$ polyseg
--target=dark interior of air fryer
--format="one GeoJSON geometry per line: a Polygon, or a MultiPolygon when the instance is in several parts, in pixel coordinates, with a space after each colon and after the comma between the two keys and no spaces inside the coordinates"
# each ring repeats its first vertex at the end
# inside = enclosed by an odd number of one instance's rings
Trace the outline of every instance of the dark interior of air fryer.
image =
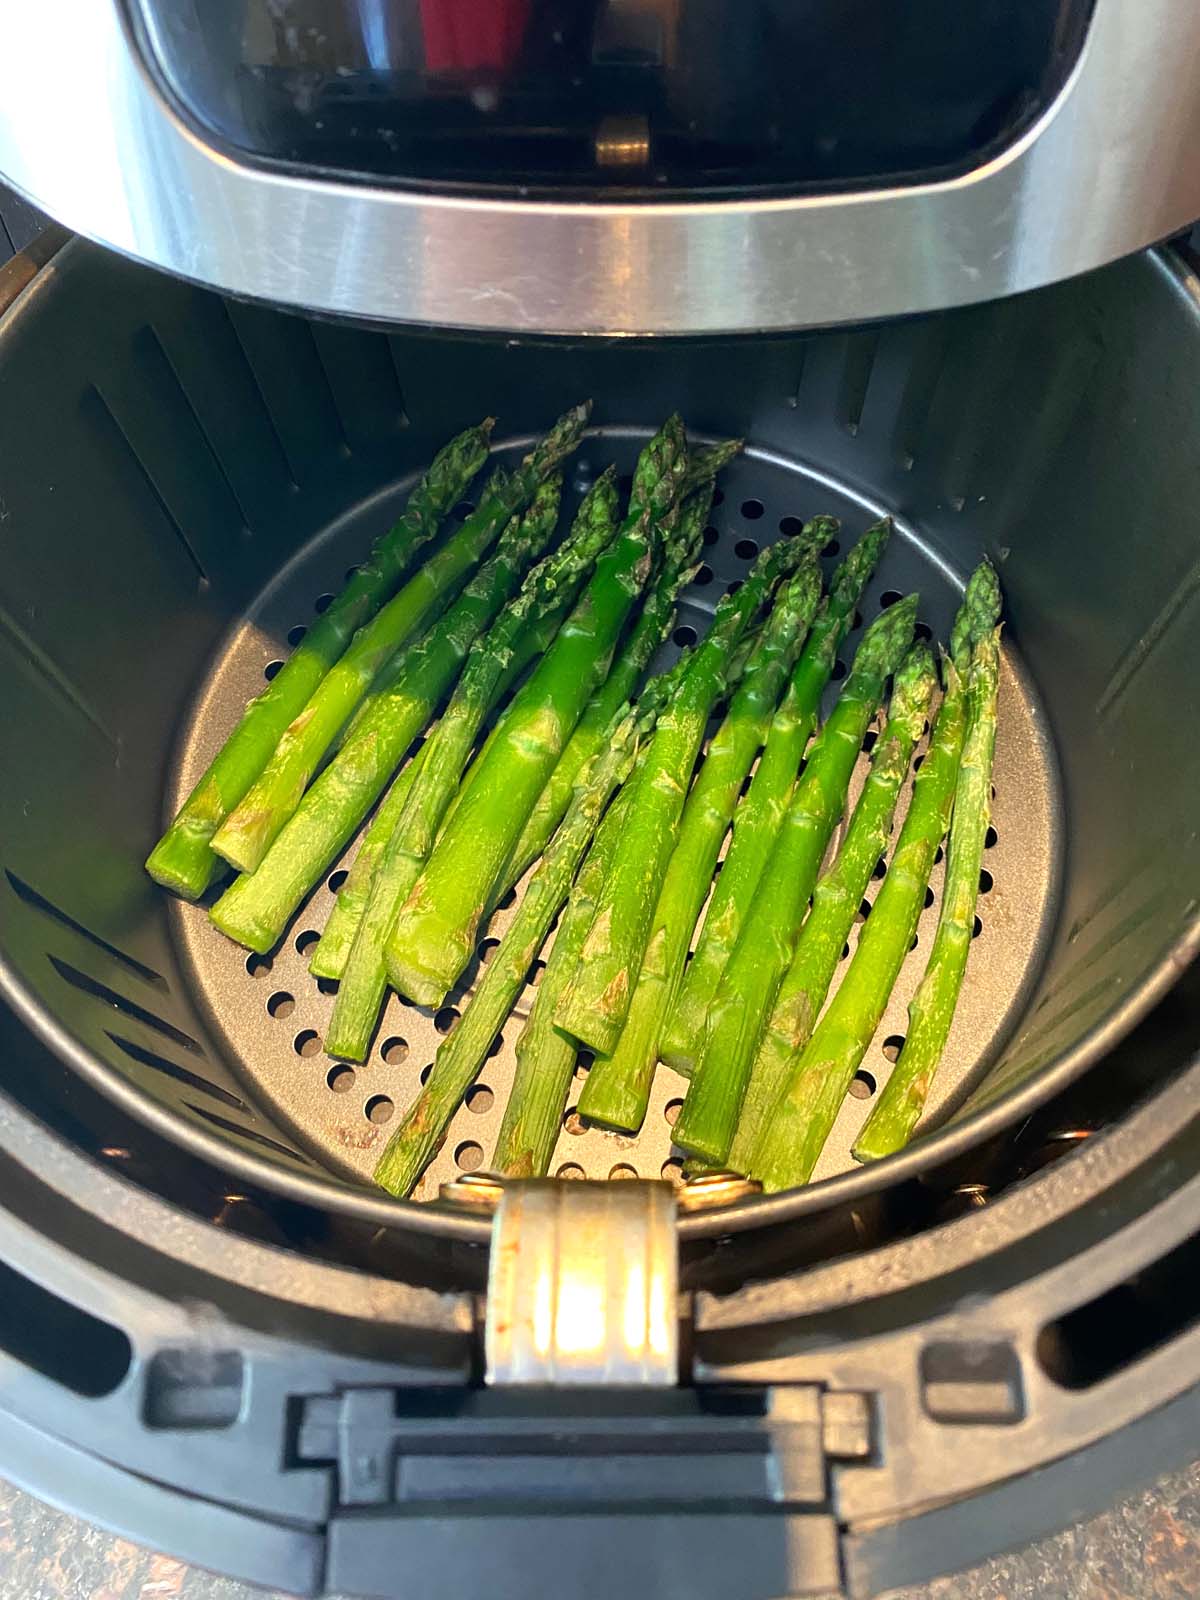
{"type": "MultiPolygon", "coordinates": [[[[1172,258],[1144,255],[1082,280],[1002,303],[849,332],[712,342],[520,342],[343,327],[225,300],[75,243],[9,318],[0,347],[2,761],[3,971],[19,1012],[66,1063],[163,1135],[223,1142],[229,1173],[271,1184],[271,1172],[364,1184],[513,912],[502,907],[457,989],[436,1013],[391,997],[366,1063],[331,1062],[321,1049],[333,995],[307,972],[307,955],[356,846],[331,868],[271,954],[252,957],[211,927],[204,908],[169,900],[141,871],[147,850],[235,720],[396,513],[413,481],[446,438],[485,413],[496,414],[495,455],[509,465],[568,404],[594,397],[592,428],[569,465],[564,516],[608,462],[625,476],[661,418],[678,408],[696,441],[744,434],[747,449],[722,475],[700,566],[659,663],[702,634],[715,605],[762,548],[820,510],[841,518],[841,551],[884,512],[897,526],[840,656],[839,680],[865,625],[902,593],[919,589],[921,632],[945,640],[968,572],[987,552],[1003,582],[1005,630],[992,818],[966,985],[918,1148],[935,1149],[941,1128],[1100,1055],[1168,981],[1171,954],[1195,920],[1200,871],[1193,798],[1200,780],[1195,681],[1187,616],[1197,593],[1194,541],[1197,315],[1172,258]]],[[[681,1176],[671,1131],[685,1083],[661,1065],[640,1135],[585,1124],[571,1095],[550,1170],[564,1177],[681,1176]]],[[[850,1146],[895,1060],[937,917],[944,864],[938,860],[916,940],[815,1175],[822,1180],[851,1169],[850,1146]]],[[[488,1165],[513,1072],[513,1042],[533,987],[522,998],[416,1194],[431,1200],[445,1180],[488,1165]]]]}

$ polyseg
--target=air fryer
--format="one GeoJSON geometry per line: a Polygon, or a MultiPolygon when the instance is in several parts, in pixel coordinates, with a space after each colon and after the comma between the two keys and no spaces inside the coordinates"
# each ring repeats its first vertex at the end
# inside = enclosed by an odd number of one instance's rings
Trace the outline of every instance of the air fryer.
{"type": "Polygon", "coordinates": [[[714,57],[719,6],[499,4],[464,32],[458,7],[138,4],[46,7],[21,18],[17,51],[0,52],[0,169],[94,243],[52,227],[0,272],[0,1038],[0,1471],[41,1494],[184,1559],[297,1594],[612,1593],[866,1596],[945,1571],[1060,1525],[1194,1450],[1200,1389],[1195,1226],[1200,1169],[1195,953],[1200,937],[1194,500],[1200,277],[1179,241],[1070,277],[1171,232],[1200,211],[1188,148],[1191,23],[1167,0],[1139,9],[1137,95],[1106,98],[1126,6],[986,7],[971,26],[1005,50],[922,53],[931,31],[855,37],[844,13],[768,5],[747,7],[714,57]],[[915,587],[929,635],[944,638],[967,574],[985,553],[1002,576],[1006,624],[993,814],[967,988],[921,1136],[900,1156],[858,1168],[849,1149],[894,1061],[937,916],[941,865],[908,962],[811,1186],[767,1198],[729,1176],[687,1183],[670,1137],[682,1083],[660,1068],[641,1134],[608,1134],[566,1111],[547,1190],[498,1187],[485,1174],[514,1066],[510,1026],[411,1202],[375,1189],[370,1172],[512,912],[501,908],[447,1008],[429,1013],[392,996],[366,1064],[332,1063],[320,1049],[333,1000],[306,967],[352,844],[267,956],[250,956],[145,878],[143,857],[233,721],[390,519],[439,443],[485,411],[498,415],[494,458],[511,462],[554,414],[588,394],[596,408],[567,485],[571,503],[605,463],[626,474],[653,427],[677,407],[696,439],[741,435],[665,665],[761,549],[818,509],[841,517],[843,543],[884,512],[897,524],[857,624],[915,587]],[[529,1242],[566,1260],[582,1218],[615,1262],[641,1236],[678,1297],[665,1366],[580,1382],[567,1363],[521,1370],[507,1337],[524,1314],[529,1242]],[[56,18],[69,21],[49,87],[13,70],[56,18]],[[888,116],[827,91],[849,63],[879,76],[888,116]],[[901,118],[886,68],[903,45],[928,67],[901,118]],[[831,72],[783,126],[801,43],[831,72]],[[1081,138],[1102,103],[1108,144],[1081,138]],[[1162,175],[1130,188],[1125,161],[1162,175]]]}

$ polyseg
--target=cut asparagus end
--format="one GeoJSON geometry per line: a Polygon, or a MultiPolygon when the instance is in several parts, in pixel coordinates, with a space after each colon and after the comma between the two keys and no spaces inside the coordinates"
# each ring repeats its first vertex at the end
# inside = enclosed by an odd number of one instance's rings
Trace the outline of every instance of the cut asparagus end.
{"type": "Polygon", "coordinates": [[[252,916],[248,916],[240,905],[242,888],[252,880],[245,875],[240,875],[209,911],[209,919],[220,931],[235,942],[257,954],[267,955],[278,942],[279,935],[273,928],[265,926],[252,916]]]}
{"type": "Polygon", "coordinates": [[[146,871],[156,883],[189,902],[199,899],[211,884],[221,863],[212,851],[206,839],[198,843],[175,831],[169,831],[158,842],[144,863],[146,871]]]}

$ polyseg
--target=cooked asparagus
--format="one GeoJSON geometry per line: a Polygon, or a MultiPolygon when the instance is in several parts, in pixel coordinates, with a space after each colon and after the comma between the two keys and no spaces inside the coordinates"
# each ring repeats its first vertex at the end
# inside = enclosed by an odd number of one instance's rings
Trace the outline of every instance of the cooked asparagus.
{"type": "Polygon", "coordinates": [[[309,961],[309,971],[315,978],[340,979],[369,897],[376,867],[403,812],[409,794],[419,772],[428,743],[428,735],[421,747],[396,776],[367,828],[309,961]]]}
{"type": "Polygon", "coordinates": [[[795,1060],[809,1039],[874,870],[886,851],[900,792],[916,744],[924,730],[937,680],[932,654],[924,644],[915,645],[896,675],[887,723],[872,752],[871,767],[836,860],[815,886],[811,911],[801,930],[793,960],[784,978],[754,1061],[727,1162],[731,1170],[748,1172],[758,1136],[795,1060]]]}
{"type": "MultiPolygon", "coordinates": [[[[626,829],[620,840],[575,972],[556,1013],[557,1026],[598,1053],[609,1054],[619,1038],[645,950],[649,926],[711,710],[727,687],[733,656],[781,578],[791,572],[805,553],[801,539],[787,539],[770,546],[759,556],[742,586],[721,600],[704,641],[698,646],[674,699],[658,722],[651,746],[635,780],[626,829]]],[[[589,1105],[586,1114],[593,1117],[604,1104],[603,1084],[594,1109],[589,1105]]]]}
{"type": "Polygon", "coordinates": [[[857,605],[891,535],[891,519],[885,519],[868,530],[834,573],[826,603],[821,608],[771,728],[751,788],[735,814],[732,840],[708,908],[695,953],[683,976],[660,1041],[660,1057],[679,1072],[690,1073],[702,1043],[709,1011],[721,977],[751,906],[794,786],[800,762],[817,717],[821,696],[832,672],[838,648],[850,628],[857,605]]]}
{"type": "MultiPolygon", "coordinates": [[[[652,655],[673,626],[678,596],[691,579],[712,495],[701,488],[682,504],[676,524],[667,534],[662,570],[626,642],[621,647],[606,679],[589,703],[525,825],[505,875],[504,889],[516,883],[539,855],[563,815],[581,766],[598,748],[617,708],[634,693],[652,655]]],[[[713,449],[700,459],[711,459],[714,473],[728,456],[713,449]]]]}
{"type": "MultiPolygon", "coordinates": [[[[620,1127],[639,1127],[645,1114],[663,1019],[683,969],[688,943],[712,876],[723,838],[743,783],[765,734],[780,691],[802,647],[821,596],[820,570],[814,561],[805,561],[779,594],[763,632],[748,661],[729,710],[710,747],[684,807],[677,841],[670,857],[649,928],[644,959],[620,1038],[611,1056],[595,1063],[586,1088],[585,1111],[590,1118],[620,1127]]],[[[808,524],[801,535],[809,549],[817,552],[837,530],[835,519],[820,516],[808,524]]]]}
{"type": "Polygon", "coordinates": [[[264,770],[212,839],[212,849],[239,870],[253,873],[288,818],[294,813],[320,760],[365,695],[378,672],[423,620],[450,601],[466,575],[478,564],[511,516],[532,500],[537,489],[577,446],[590,408],[583,405],[568,413],[525,459],[516,472],[504,476],[500,493],[485,494],[483,503],[370,621],[359,629],[345,651],[283,733],[264,770]]]}
{"type": "Polygon", "coordinates": [[[219,865],[210,844],[224,820],[241,801],[270,758],[283,731],[302,708],[356,632],[390,594],[416,553],[432,538],[446,512],[463,493],[486,459],[492,420],[466,430],[443,448],[410,496],[402,516],[374,545],[368,558],[304,638],[263,693],[248,704],[240,720],[145,863],[148,873],[159,883],[188,899],[197,899],[209,885],[219,865]]]}
{"type": "Polygon", "coordinates": [[[516,1069],[493,1159],[493,1168],[500,1174],[517,1177],[545,1177],[557,1141],[578,1056],[578,1045],[557,1028],[554,1017],[578,960],[599,897],[628,816],[630,793],[628,785],[611,806],[583,863],[555,937],[531,1011],[515,1045],[516,1069]]]}
{"type": "Polygon", "coordinates": [[[397,990],[421,1004],[440,1004],[470,958],[481,919],[529,815],[601,674],[605,672],[625,621],[650,574],[661,538],[655,518],[673,502],[687,462],[681,422],[674,417],[646,448],[639,463],[638,480],[648,484],[643,512],[633,523],[627,518],[614,542],[597,563],[592,577],[549,651],[516,696],[503,733],[487,752],[398,916],[387,946],[388,973],[397,990]]]}
{"type": "Polygon", "coordinates": [[[975,644],[991,634],[999,614],[999,591],[993,570],[986,564],[974,572],[955,625],[946,670],[946,689],[934,723],[929,750],[915,781],[912,799],[889,867],[841,984],[824,1012],[763,1129],[749,1165],[769,1192],[808,1181],[886,1004],[916,929],[935,854],[949,822],[962,750],[966,714],[964,681],[975,644]]]}
{"type": "Polygon", "coordinates": [[[358,728],[306,794],[257,870],[236,879],[210,913],[216,925],[237,941],[263,954],[276,943],[296,908],[341,851],[458,674],[473,641],[515,591],[528,562],[542,552],[530,544],[530,530],[518,516],[510,522],[490,559],[472,576],[453,605],[403,657],[395,672],[389,671],[390,687],[373,696],[358,728]]]}
{"type": "MultiPolygon", "coordinates": [[[[616,493],[611,472],[600,479],[583,501],[568,539],[527,576],[519,596],[473,647],[455,692],[435,731],[420,774],[378,866],[366,910],[342,977],[326,1040],[327,1053],[360,1061],[367,1053],[387,987],[383,945],[396,914],[434,843],[439,823],[454,794],[484,718],[515,655],[521,634],[552,613],[560,616],[612,535],[615,524],[616,493]]],[[[544,485],[526,517],[557,520],[558,492],[544,485]]]]}
{"type": "Polygon", "coordinates": [[[905,1044],[884,1089],[854,1145],[852,1154],[860,1161],[876,1160],[905,1146],[919,1120],[950,1031],[972,941],[984,841],[988,827],[999,674],[999,629],[984,636],[975,648],[967,685],[967,726],[954,801],[940,919],[925,974],[909,1006],[909,1024],[905,1044]]]}
{"type": "Polygon", "coordinates": [[[799,780],[759,886],[752,919],[748,919],[718,986],[703,1044],[674,1134],[677,1145],[711,1164],[725,1162],[760,1035],[793,952],[799,927],[832,830],[845,805],[847,786],[865,734],[881,698],[886,678],[896,670],[909,647],[916,618],[917,596],[912,595],[881,614],[865,632],[846,683],[799,780]]]}
{"type": "Polygon", "coordinates": [[[581,772],[566,816],[555,834],[505,936],[494,953],[453,1034],[440,1046],[432,1071],[382,1155],[375,1172],[376,1182],[396,1195],[408,1195],[440,1145],[454,1113],[481,1068],[568,893],[579,862],[594,833],[609,796],[622,781],[635,755],[640,718],[626,713],[611,732],[603,748],[581,772]]]}

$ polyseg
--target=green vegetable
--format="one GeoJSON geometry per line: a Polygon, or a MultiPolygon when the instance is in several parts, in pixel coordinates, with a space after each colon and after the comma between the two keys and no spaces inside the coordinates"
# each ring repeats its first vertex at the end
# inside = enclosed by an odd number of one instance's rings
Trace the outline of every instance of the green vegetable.
{"type": "Polygon", "coordinates": [[[530,560],[542,552],[530,542],[531,529],[518,517],[511,521],[490,559],[471,577],[454,604],[416,644],[401,653],[401,664],[389,674],[390,686],[373,694],[355,731],[314,783],[254,874],[239,876],[212,909],[212,920],[225,934],[263,954],[277,942],[293,913],[350,839],[415,738],[427,724],[458,673],[473,642],[515,591],[530,560]]]}
{"type": "Polygon", "coordinates": [[[261,696],[249,702],[240,720],[145,863],[155,881],[186,898],[195,900],[207,889],[219,864],[210,844],[227,816],[241,801],[270,758],[283,731],[303,707],[357,630],[388,596],[417,552],[434,536],[441,520],[487,459],[491,418],[459,435],[439,452],[426,475],[411,493],[403,515],[374,545],[368,558],[298,646],[261,696]]]}
{"type": "Polygon", "coordinates": [[[749,1165],[770,1192],[808,1181],[885,1007],[917,926],[935,854],[948,825],[958,775],[966,715],[964,679],[975,643],[991,634],[999,614],[999,593],[994,572],[986,564],[973,574],[952,635],[945,693],[934,724],[930,747],[915,781],[912,799],[889,867],[846,974],[816,1027],[762,1133],[749,1165]]]}
{"type": "Polygon", "coordinates": [[[578,1046],[555,1025],[555,1013],[573,973],[628,814],[630,795],[628,785],[613,803],[582,866],[556,934],[534,1002],[516,1045],[516,1070],[493,1160],[493,1169],[503,1175],[518,1177],[545,1177],[557,1140],[577,1060],[578,1046]]]}
{"type": "Polygon", "coordinates": [[[810,1036],[873,872],[887,848],[900,791],[916,744],[923,732],[937,681],[936,668],[927,646],[915,645],[896,675],[887,724],[872,751],[871,768],[836,859],[814,888],[812,909],[801,930],[792,962],[782,983],[753,1064],[728,1160],[731,1170],[748,1172],[754,1147],[791,1068],[810,1036]]]}
{"type": "Polygon", "coordinates": [[[505,936],[489,962],[455,1030],[440,1047],[432,1071],[382,1155],[375,1172],[375,1181],[395,1195],[408,1195],[440,1145],[455,1111],[481,1068],[568,893],[579,862],[594,833],[610,795],[628,772],[636,751],[639,719],[627,713],[612,731],[604,747],[581,772],[566,816],[555,834],[505,936]]]}
{"type": "Polygon", "coordinates": [[[837,650],[849,630],[860,598],[889,540],[892,524],[887,518],[868,530],[835,572],[827,600],[819,613],[771,729],[749,792],[737,809],[730,847],[713,891],[697,948],[681,982],[660,1041],[660,1057],[679,1073],[690,1074],[701,1046],[709,1012],[723,972],[751,907],[790,798],[804,750],[816,721],[821,697],[834,666],[837,650]]]}
{"type": "Polygon", "coordinates": [[[898,668],[911,642],[918,596],[912,595],[881,614],[866,631],[840,697],[814,747],[798,783],[759,887],[752,918],[748,919],[718,987],[701,1051],[674,1133],[675,1144],[706,1161],[720,1165],[726,1160],[758,1042],[794,949],[798,931],[831,833],[844,807],[847,788],[866,730],[879,704],[886,678],[898,668]]]}
{"type": "Polygon", "coordinates": [[[431,729],[420,749],[397,775],[367,828],[317,944],[313,949],[309,964],[309,972],[319,978],[340,980],[369,898],[375,871],[403,811],[432,733],[431,729]]]}
{"type": "MultiPolygon", "coordinates": [[[[616,494],[610,472],[584,498],[569,538],[528,575],[519,596],[474,646],[449,704],[429,742],[423,768],[377,868],[368,904],[342,977],[326,1040],[327,1054],[362,1061],[367,1053],[388,986],[382,947],[396,915],[433,846],[440,822],[455,792],[481,725],[517,652],[521,635],[551,614],[561,615],[598,555],[614,534],[616,494]]],[[[543,485],[525,518],[553,527],[558,517],[559,483],[543,485]]]]}
{"type": "Polygon", "coordinates": [[[618,707],[633,695],[652,655],[672,628],[679,594],[691,580],[712,495],[701,491],[691,495],[681,508],[676,523],[665,532],[666,547],[661,572],[604,683],[589,702],[522,831],[505,876],[502,892],[517,882],[541,853],[566,809],[577,774],[602,741],[618,707]]]}
{"type": "Polygon", "coordinates": [[[265,769],[213,837],[212,848],[238,870],[253,873],[286,821],[295,811],[320,760],[369,689],[378,672],[424,620],[447,603],[471,569],[475,567],[511,517],[531,501],[538,487],[577,446],[590,409],[583,405],[564,415],[515,472],[491,483],[479,507],[376,616],[357,632],[345,651],[283,733],[265,769]]]}
{"type": "Polygon", "coordinates": [[[876,1160],[905,1146],[919,1120],[951,1028],[971,944],[984,843],[988,825],[999,677],[999,629],[979,640],[971,664],[967,689],[967,725],[954,802],[940,920],[926,971],[910,1005],[907,1037],[900,1056],[852,1151],[857,1160],[876,1160]]]}
{"type": "Polygon", "coordinates": [[[398,991],[421,1004],[439,1005],[471,957],[480,924],[527,819],[600,676],[607,668],[625,621],[651,573],[660,540],[656,519],[673,502],[686,465],[682,424],[674,417],[643,452],[634,483],[649,484],[644,493],[645,509],[636,522],[625,521],[547,654],[515,697],[502,732],[482,759],[400,913],[387,945],[388,974],[398,991]]]}
{"type": "MultiPolygon", "coordinates": [[[[820,570],[814,561],[805,561],[777,597],[769,618],[747,662],[728,713],[713,740],[688,797],[649,929],[644,957],[628,1015],[612,1056],[595,1062],[584,1095],[587,1116],[620,1127],[639,1127],[644,1117],[658,1051],[659,1035],[666,1010],[683,970],[688,944],[715,866],[720,846],[746,776],[766,733],[780,691],[802,647],[821,595],[820,570]]],[[[837,530],[832,518],[821,517],[808,524],[801,536],[809,550],[819,550],[837,530]]]]}
{"type": "MultiPolygon", "coordinates": [[[[598,1052],[609,1054],[619,1038],[645,950],[650,923],[711,710],[727,687],[733,656],[781,577],[792,570],[804,554],[801,540],[789,539],[768,547],[758,558],[741,588],[722,598],[705,639],[696,650],[672,702],[658,722],[651,746],[636,778],[627,825],[597,905],[595,919],[584,942],[576,970],[555,1017],[560,1029],[598,1052]]],[[[593,1117],[604,1103],[602,1094],[585,1113],[593,1117]]]]}

